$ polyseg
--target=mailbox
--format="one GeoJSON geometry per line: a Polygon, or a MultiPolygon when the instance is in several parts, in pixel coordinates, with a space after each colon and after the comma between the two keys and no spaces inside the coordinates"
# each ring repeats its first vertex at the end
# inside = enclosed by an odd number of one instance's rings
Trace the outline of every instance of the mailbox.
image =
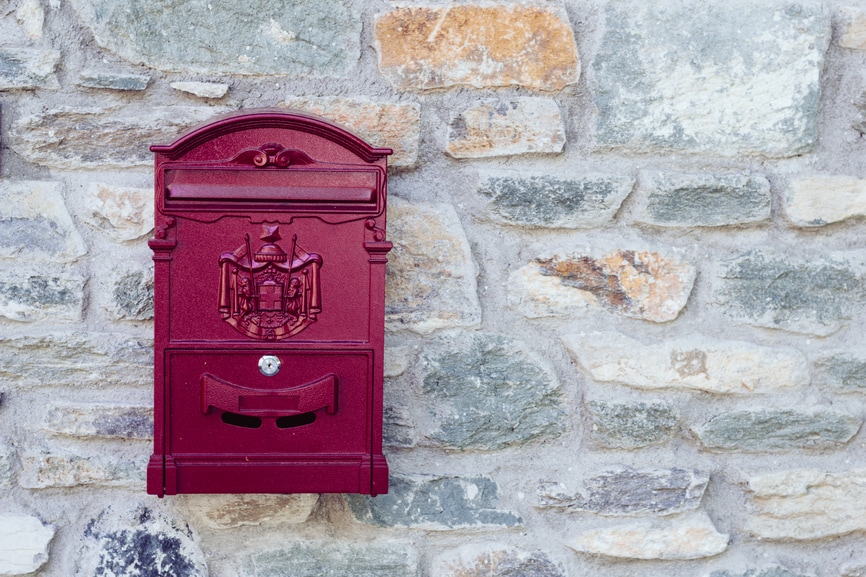
{"type": "Polygon", "coordinates": [[[150,494],[342,492],[376,495],[387,492],[388,468],[382,449],[382,413],[385,263],[392,244],[385,239],[387,157],[392,150],[373,147],[344,129],[317,118],[292,111],[268,110],[233,114],[187,132],[172,143],[150,147],[155,154],[155,233],[149,242],[155,263],[155,371],[154,451],[147,468],[147,489],[150,494]]]}

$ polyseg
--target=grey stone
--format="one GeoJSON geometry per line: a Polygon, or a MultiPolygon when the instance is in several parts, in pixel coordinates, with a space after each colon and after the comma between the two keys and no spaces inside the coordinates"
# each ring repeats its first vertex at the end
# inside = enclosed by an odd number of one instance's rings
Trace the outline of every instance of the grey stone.
{"type": "Polygon", "coordinates": [[[848,354],[841,353],[820,359],[815,363],[813,377],[814,384],[825,385],[836,388],[839,392],[852,391],[866,391],[866,359],[848,354]]]}
{"type": "Polygon", "coordinates": [[[7,47],[0,47],[0,90],[45,88],[50,89],[59,89],[60,87],[54,72],[60,58],[60,52],[56,50],[47,50],[32,48],[7,47]]]}
{"type": "Polygon", "coordinates": [[[22,270],[14,268],[11,264],[0,266],[0,317],[21,322],[30,322],[42,320],[61,322],[75,322],[81,320],[83,311],[84,299],[85,279],[78,274],[61,272],[49,272],[45,270],[22,270]]]}
{"type": "Polygon", "coordinates": [[[618,449],[634,449],[661,443],[672,438],[679,428],[680,418],[676,408],[667,403],[657,402],[625,402],[621,403],[601,401],[590,401],[588,405],[591,422],[590,434],[594,441],[606,447],[618,449]]]}
{"type": "Polygon", "coordinates": [[[709,479],[705,473],[681,468],[636,470],[629,468],[607,471],[583,481],[581,490],[574,494],[564,493],[561,485],[554,483],[543,483],[539,489],[539,506],[544,507],[562,508],[577,511],[586,511],[608,516],[652,514],[657,515],[668,515],[698,509],[709,479]]]}
{"type": "Polygon", "coordinates": [[[649,172],[643,176],[645,196],[638,210],[637,221],[660,226],[694,226],[709,227],[755,223],[769,220],[771,212],[771,198],[770,183],[765,177],[758,175],[728,174],[686,174],[649,172]]]}
{"type": "Polygon", "coordinates": [[[857,432],[862,422],[860,418],[842,412],[819,408],[809,410],[779,409],[740,410],[722,414],[693,430],[703,445],[710,449],[734,451],[765,451],[803,449],[839,448],[850,440],[857,432]]]}
{"type": "Polygon", "coordinates": [[[49,560],[49,546],[55,534],[54,527],[44,525],[38,518],[26,515],[2,513],[0,517],[0,575],[20,575],[34,573],[49,560]]]}
{"type": "Polygon", "coordinates": [[[422,355],[423,393],[428,400],[430,412],[438,428],[426,435],[434,444],[461,449],[497,450],[539,439],[555,437],[565,431],[561,386],[549,364],[528,352],[524,344],[501,335],[478,333],[469,335],[453,336],[436,347],[431,347],[422,355]]]}
{"type": "Polygon", "coordinates": [[[821,70],[831,35],[830,13],[822,4],[807,2],[756,3],[744,0],[706,5],[690,0],[663,3],[629,2],[608,3],[605,12],[605,31],[592,67],[594,78],[590,84],[599,116],[596,135],[600,146],[640,152],[664,151],[705,152],[730,156],[757,154],[772,157],[788,157],[810,151],[816,143],[821,70]]]}
{"type": "Polygon", "coordinates": [[[439,577],[565,577],[564,572],[541,551],[528,552],[501,545],[476,544],[472,543],[439,555],[434,559],[432,575],[439,577]]]}
{"type": "Polygon", "coordinates": [[[207,74],[274,74],[332,76],[346,76],[357,62],[360,54],[360,33],[362,20],[351,1],[300,0],[289,3],[244,3],[216,0],[156,0],[133,0],[117,4],[112,0],[73,0],[73,5],[84,23],[91,28],[98,44],[131,62],[166,71],[207,74]]]}
{"type": "Polygon", "coordinates": [[[837,331],[851,315],[854,309],[861,305],[866,295],[862,275],[843,259],[820,256],[806,260],[802,258],[793,259],[786,256],[749,252],[733,260],[724,272],[719,293],[721,303],[729,315],[754,325],[810,334],[827,335],[837,331]]]}
{"type": "Polygon", "coordinates": [[[77,437],[94,437],[136,439],[150,439],[153,435],[153,407],[95,404],[65,404],[54,406],[48,411],[45,427],[50,432],[77,437]]]}
{"type": "Polygon", "coordinates": [[[153,278],[151,272],[135,271],[123,275],[115,280],[113,292],[113,313],[116,318],[135,320],[148,320],[153,318],[154,312],[154,291],[153,278]]]}
{"type": "Polygon", "coordinates": [[[83,87],[92,88],[101,88],[122,91],[142,91],[146,89],[151,79],[148,75],[96,72],[82,72],[79,77],[79,85],[83,87]]]}
{"type": "Polygon", "coordinates": [[[360,495],[347,495],[346,499],[351,512],[358,521],[380,527],[407,527],[432,530],[444,530],[485,526],[498,526],[511,527],[522,523],[522,519],[512,512],[496,509],[498,497],[498,486],[492,479],[485,477],[465,477],[407,476],[391,475],[388,494],[373,498],[360,495]]]}
{"type": "Polygon", "coordinates": [[[171,87],[177,90],[203,98],[208,99],[215,99],[222,98],[229,91],[229,85],[221,83],[193,82],[172,82],[171,87]]]}
{"type": "Polygon", "coordinates": [[[133,106],[101,108],[60,108],[23,116],[14,122],[10,135],[10,144],[14,150],[31,162],[57,169],[106,168],[128,168],[134,166],[152,166],[153,156],[149,149],[150,144],[170,140],[188,128],[212,118],[225,110],[209,107],[160,106],[152,107],[133,106]]]}
{"type": "Polygon", "coordinates": [[[239,562],[239,575],[244,577],[420,577],[418,554],[408,542],[391,541],[386,545],[367,543],[348,543],[329,540],[317,542],[296,542],[286,544],[282,549],[256,552],[242,557],[239,562]]]}
{"type": "Polygon", "coordinates": [[[162,514],[140,505],[137,509],[118,513],[110,507],[88,523],[76,554],[78,561],[76,577],[113,576],[205,577],[209,576],[205,556],[198,546],[188,526],[181,522],[166,517],[162,514]]]}
{"type": "Polygon", "coordinates": [[[627,197],[634,185],[634,179],[629,177],[604,175],[557,176],[546,174],[509,173],[502,171],[482,173],[479,192],[491,199],[490,204],[492,212],[498,220],[512,224],[550,228],[589,228],[603,225],[611,221],[623,201],[627,197]]]}
{"type": "Polygon", "coordinates": [[[416,426],[412,406],[404,391],[395,391],[395,387],[389,387],[386,383],[385,403],[383,410],[383,445],[390,447],[414,447],[417,441],[416,426]]]}
{"type": "Polygon", "coordinates": [[[17,453],[9,440],[4,440],[0,442],[0,484],[7,485],[12,482],[16,467],[17,453]]]}
{"type": "Polygon", "coordinates": [[[142,450],[132,456],[116,451],[109,455],[103,454],[83,454],[79,448],[74,452],[68,452],[58,447],[51,451],[45,449],[22,453],[21,458],[22,469],[18,475],[18,484],[25,489],[44,489],[86,487],[121,487],[143,491],[148,457],[142,450]]]}
{"type": "Polygon", "coordinates": [[[718,570],[710,572],[707,577],[809,577],[808,575],[795,572],[780,566],[774,566],[757,569],[750,569],[743,572],[727,570],[718,570]]]}

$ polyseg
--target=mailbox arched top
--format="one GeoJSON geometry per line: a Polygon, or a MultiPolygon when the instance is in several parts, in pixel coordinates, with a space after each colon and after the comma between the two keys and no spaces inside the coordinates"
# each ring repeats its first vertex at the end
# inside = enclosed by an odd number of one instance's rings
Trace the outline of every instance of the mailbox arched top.
{"type": "Polygon", "coordinates": [[[277,109],[261,109],[263,110],[234,112],[202,125],[190,129],[169,145],[151,145],[150,150],[155,153],[163,155],[169,159],[176,160],[203,144],[220,137],[236,132],[259,129],[284,129],[305,132],[325,139],[335,143],[351,152],[366,162],[375,162],[393,153],[392,149],[374,147],[347,130],[321,118],[297,111],[277,109]]]}

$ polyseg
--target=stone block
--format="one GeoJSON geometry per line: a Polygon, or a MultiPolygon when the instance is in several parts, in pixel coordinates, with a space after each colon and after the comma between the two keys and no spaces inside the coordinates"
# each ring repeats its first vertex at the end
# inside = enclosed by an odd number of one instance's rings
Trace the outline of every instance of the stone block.
{"type": "Polygon", "coordinates": [[[319,499],[317,494],[270,495],[260,494],[246,494],[244,495],[190,495],[182,497],[182,508],[190,515],[201,520],[207,526],[213,529],[233,529],[245,526],[279,525],[304,523],[310,516],[319,499]]]}
{"type": "Polygon", "coordinates": [[[866,216],[866,179],[848,176],[828,175],[817,175],[791,180],[785,196],[785,214],[794,225],[801,227],[815,227],[842,221],[852,218],[861,218],[866,216]]]}
{"type": "Polygon", "coordinates": [[[39,39],[43,36],[44,16],[44,11],[42,6],[40,0],[19,0],[17,9],[15,11],[15,16],[23,31],[26,37],[35,40],[39,39]]]}
{"type": "Polygon", "coordinates": [[[19,514],[3,513],[0,517],[0,575],[20,575],[34,573],[49,560],[49,545],[55,534],[55,528],[43,524],[38,518],[32,516],[19,514]]]}
{"type": "Polygon", "coordinates": [[[522,524],[522,519],[513,512],[497,509],[498,486],[492,479],[485,477],[452,477],[391,475],[388,493],[374,498],[361,495],[345,495],[347,503],[354,517],[362,523],[380,527],[402,527],[438,531],[479,527],[511,527],[522,524]]]}
{"type": "Polygon", "coordinates": [[[360,577],[420,577],[419,556],[411,544],[397,540],[388,540],[387,544],[342,542],[330,539],[326,541],[294,542],[286,543],[281,549],[260,551],[245,555],[238,562],[238,573],[240,577],[360,577]]]}
{"type": "Polygon", "coordinates": [[[454,117],[450,123],[449,140],[445,150],[451,156],[458,159],[509,156],[529,154],[556,154],[562,152],[566,139],[560,109],[553,99],[539,97],[519,97],[509,100],[483,100],[454,117]]]}
{"type": "Polygon", "coordinates": [[[580,73],[580,63],[572,29],[564,10],[551,5],[495,4],[491,5],[403,6],[377,16],[374,29],[380,72],[395,87],[402,90],[442,88],[457,85],[467,85],[479,88],[506,86],[519,86],[536,90],[559,90],[569,84],[577,83],[580,73]]]}
{"type": "Polygon", "coordinates": [[[152,271],[140,271],[122,272],[114,278],[110,314],[117,319],[140,320],[151,320],[154,315],[154,284],[152,271]]]}
{"type": "Polygon", "coordinates": [[[866,531],[866,501],[863,496],[866,485],[866,469],[858,469],[830,472],[813,469],[795,469],[756,476],[749,479],[749,487],[751,491],[747,529],[757,537],[763,539],[800,541],[824,538],[866,531]]]}
{"type": "Polygon", "coordinates": [[[851,13],[847,14],[847,22],[843,32],[840,37],[838,42],[840,47],[856,50],[866,50],[866,14],[859,12],[857,13],[851,13]]]}
{"type": "Polygon", "coordinates": [[[749,224],[769,221],[771,213],[771,196],[770,183],[764,176],[736,174],[692,174],[648,172],[642,175],[643,196],[638,203],[636,221],[657,226],[674,227],[712,227],[749,224]]]}
{"type": "Polygon", "coordinates": [[[47,451],[30,451],[21,455],[22,468],[18,476],[18,482],[21,487],[28,489],[45,489],[68,488],[88,486],[94,487],[122,487],[143,490],[145,482],[145,470],[147,466],[147,455],[142,452],[138,455],[138,462],[132,460],[126,456],[115,453],[109,455],[103,454],[90,455],[75,453],[51,453],[47,451]]]}
{"type": "Polygon", "coordinates": [[[809,382],[808,364],[803,354],[797,350],[785,347],[768,347],[742,341],[723,341],[695,335],[670,339],[646,345],[617,332],[565,334],[561,338],[563,343],[582,368],[595,381],[607,383],[620,383],[643,389],[677,388],[698,390],[720,394],[751,395],[807,386],[809,382]]]}
{"type": "Polygon", "coordinates": [[[172,0],[131,0],[119,4],[111,0],[72,0],[72,4],[82,22],[91,29],[98,44],[128,61],[164,71],[205,74],[347,76],[359,60],[361,17],[350,0],[300,0],[289,3],[252,4],[217,0],[185,3],[181,12],[172,0]]]}
{"type": "Polygon", "coordinates": [[[831,387],[837,392],[861,392],[866,391],[866,359],[846,353],[840,353],[819,359],[814,365],[813,378],[813,384],[831,387]]]}
{"type": "Polygon", "coordinates": [[[469,544],[440,554],[433,558],[431,575],[438,577],[565,577],[565,573],[541,551],[530,552],[499,544],[485,544],[469,544]]]}
{"type": "Polygon", "coordinates": [[[176,90],[194,95],[206,99],[218,99],[223,97],[229,91],[229,85],[221,83],[195,82],[192,81],[188,82],[174,82],[169,85],[176,90]]]}
{"type": "Polygon", "coordinates": [[[319,97],[288,97],[284,103],[287,107],[323,117],[346,128],[374,146],[392,148],[395,153],[388,158],[389,167],[408,168],[416,166],[420,137],[420,105],[416,103],[398,103],[376,102],[359,98],[319,97]]]}
{"type": "Polygon", "coordinates": [[[135,439],[151,439],[153,435],[153,407],[146,406],[96,404],[60,404],[52,406],[48,413],[44,427],[48,432],[75,437],[89,437],[135,439]]]}
{"type": "Polygon", "coordinates": [[[54,72],[60,59],[60,52],[56,50],[5,46],[0,46],[0,91],[23,89],[45,89],[58,90],[60,86],[54,72]]]}
{"type": "Polygon", "coordinates": [[[585,531],[565,544],[580,553],[610,557],[635,559],[682,560],[696,559],[715,556],[727,549],[729,536],[718,532],[706,513],[697,512],[657,521],[644,521],[585,531]]]}
{"type": "Polygon", "coordinates": [[[589,87],[599,114],[596,130],[598,146],[633,152],[658,153],[664,151],[719,154],[727,156],[756,155],[785,158],[811,151],[816,143],[821,74],[832,31],[829,10],[819,3],[803,2],[754,3],[744,0],[706,5],[690,0],[681,0],[662,4],[632,1],[609,3],[604,11],[603,37],[593,64],[589,87]]]}
{"type": "Polygon", "coordinates": [[[591,423],[589,433],[592,439],[601,446],[616,449],[634,449],[662,443],[672,438],[678,431],[680,424],[680,417],[674,406],[668,403],[656,402],[623,402],[591,401],[587,403],[588,413],[591,423]]]}
{"type": "Polygon", "coordinates": [[[709,479],[708,475],[703,472],[679,468],[667,469],[643,469],[620,468],[605,471],[595,476],[584,479],[577,493],[568,492],[562,483],[548,482],[541,485],[538,492],[538,506],[578,511],[585,511],[607,516],[640,515],[668,515],[693,510],[699,507],[709,479]]]}
{"type": "Polygon", "coordinates": [[[393,331],[405,328],[418,333],[427,334],[439,329],[477,326],[482,321],[476,281],[477,272],[468,240],[452,205],[412,203],[393,197],[389,200],[388,213],[389,235],[395,246],[388,256],[386,288],[386,329],[393,331]]]}
{"type": "Polygon", "coordinates": [[[602,226],[611,221],[625,198],[629,195],[634,185],[634,179],[626,176],[600,175],[553,175],[545,173],[530,174],[524,171],[512,172],[499,170],[482,172],[478,192],[491,199],[489,205],[494,218],[501,222],[522,226],[550,228],[590,228],[602,226]]]}
{"type": "Polygon", "coordinates": [[[152,78],[148,75],[114,73],[95,71],[85,71],[80,74],[78,85],[87,88],[93,88],[114,90],[121,91],[145,91],[152,78]]]}
{"type": "Polygon", "coordinates": [[[434,429],[426,433],[426,438],[435,445],[456,449],[497,450],[559,435],[565,430],[566,417],[562,396],[562,388],[551,366],[545,360],[529,351],[523,343],[498,334],[474,333],[468,335],[451,335],[439,343],[428,346],[422,355],[422,389],[434,429]]]}
{"type": "Polygon", "coordinates": [[[128,187],[96,182],[89,184],[84,191],[83,204],[85,208],[84,219],[89,225],[103,232],[113,240],[119,242],[137,240],[150,233],[153,228],[153,188],[128,187]]]}
{"type": "Polygon", "coordinates": [[[809,574],[798,573],[781,566],[762,567],[761,568],[749,569],[743,572],[727,570],[715,570],[708,574],[707,577],[809,577],[809,574]]]}
{"type": "Polygon", "coordinates": [[[801,449],[825,449],[839,448],[848,442],[857,432],[863,420],[847,413],[821,408],[804,409],[762,409],[733,411],[719,415],[693,430],[703,445],[711,449],[729,451],[771,451],[801,449]]]}
{"type": "Polygon", "coordinates": [[[50,269],[44,265],[36,269],[25,266],[16,266],[11,263],[4,263],[0,268],[0,317],[19,322],[51,321],[59,323],[67,323],[76,322],[82,319],[84,303],[85,278],[76,273],[50,269]]]}

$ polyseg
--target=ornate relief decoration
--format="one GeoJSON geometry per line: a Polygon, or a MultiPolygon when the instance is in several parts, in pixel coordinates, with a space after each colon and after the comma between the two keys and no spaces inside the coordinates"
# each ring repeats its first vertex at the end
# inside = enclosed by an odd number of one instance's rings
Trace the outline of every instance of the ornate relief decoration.
{"type": "Polygon", "coordinates": [[[245,335],[262,340],[278,340],[287,338],[300,332],[317,320],[317,316],[321,311],[320,269],[323,263],[321,255],[307,252],[297,244],[297,234],[291,237],[291,249],[288,254],[276,242],[282,239],[278,225],[265,224],[261,238],[264,242],[253,254],[249,234],[245,234],[245,243],[232,252],[225,252],[219,257],[220,275],[219,304],[218,309],[224,320],[245,335]]]}

